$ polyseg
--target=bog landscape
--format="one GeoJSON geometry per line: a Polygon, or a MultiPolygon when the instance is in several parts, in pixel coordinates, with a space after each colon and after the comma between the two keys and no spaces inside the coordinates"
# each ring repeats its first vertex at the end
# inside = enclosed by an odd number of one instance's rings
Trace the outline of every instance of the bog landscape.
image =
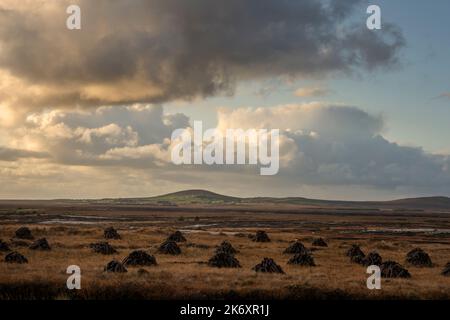
{"type": "Polygon", "coordinates": [[[229,300],[245,309],[264,305],[269,315],[272,301],[292,302],[294,313],[311,303],[297,304],[298,300],[450,300],[450,85],[450,54],[448,20],[450,1],[276,0],[95,0],[0,0],[0,300],[157,300],[152,305],[185,316],[176,304],[183,299],[183,308],[200,300],[199,308],[229,300]],[[168,309],[160,300],[170,300],[168,309]]]}
{"type": "Polygon", "coordinates": [[[0,299],[303,299],[448,299],[450,295],[450,198],[420,198],[383,202],[354,202],[311,200],[304,198],[235,198],[201,190],[191,190],[150,198],[85,200],[21,201],[0,201],[1,240],[0,299]],[[366,285],[368,265],[380,265],[382,275],[381,290],[369,290],[366,285]],[[66,285],[68,265],[80,266],[81,272],[81,290],[69,290],[66,285]]]}

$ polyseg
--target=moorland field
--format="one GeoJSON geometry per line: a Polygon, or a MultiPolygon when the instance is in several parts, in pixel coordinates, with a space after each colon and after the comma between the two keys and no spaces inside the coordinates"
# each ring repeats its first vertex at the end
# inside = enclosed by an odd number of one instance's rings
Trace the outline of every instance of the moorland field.
{"type": "Polygon", "coordinates": [[[27,201],[11,200],[0,201],[0,237],[9,249],[0,252],[0,299],[231,299],[235,298],[248,299],[450,299],[450,277],[441,273],[450,259],[450,201],[446,198],[407,199],[389,202],[343,202],[288,198],[283,199],[261,198],[243,199],[224,196],[204,191],[187,191],[159,197],[131,199],[27,201]],[[410,272],[411,278],[382,278],[382,290],[368,290],[366,286],[366,267],[350,260],[346,253],[352,244],[358,244],[365,253],[377,251],[384,260],[395,260],[410,272]],[[112,260],[122,261],[133,250],[143,250],[155,257],[158,265],[137,267],[129,266],[126,273],[105,272],[104,267],[112,260]],[[242,268],[217,268],[207,265],[217,246],[227,240],[238,251],[235,256],[242,268]],[[287,263],[292,255],[282,253],[295,239],[303,243],[313,256],[316,266],[300,266],[287,263]],[[182,254],[176,255],[161,254],[158,249],[168,236],[178,229],[187,240],[178,244],[182,254]],[[433,263],[432,267],[418,267],[406,262],[406,253],[418,247],[428,253],[433,263]],[[66,285],[68,265],[79,265],[82,275],[81,290],[68,290],[66,285]],[[251,269],[265,257],[273,259],[283,270],[285,274],[261,273],[251,269]],[[90,245],[106,241],[118,252],[108,255],[94,252],[90,245]],[[24,264],[6,263],[4,258],[12,251],[21,253],[29,262],[24,264]],[[52,250],[34,250],[29,247],[35,240],[42,238],[47,240],[52,250]],[[34,239],[17,239],[15,232],[19,227],[29,227],[34,239]],[[114,227],[120,235],[121,239],[104,239],[104,229],[108,227],[114,227]],[[265,230],[271,242],[255,242],[253,237],[258,230],[265,230]],[[329,246],[325,247],[312,246],[312,241],[322,237],[329,246]]]}

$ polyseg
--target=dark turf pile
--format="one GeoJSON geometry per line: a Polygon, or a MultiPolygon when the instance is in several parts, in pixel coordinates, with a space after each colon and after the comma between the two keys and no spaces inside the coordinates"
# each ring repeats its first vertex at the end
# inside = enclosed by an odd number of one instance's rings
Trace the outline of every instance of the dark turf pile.
{"type": "Polygon", "coordinates": [[[92,252],[99,253],[105,255],[109,255],[117,253],[117,250],[113,247],[107,242],[100,242],[98,243],[94,243],[90,244],[90,248],[94,251],[92,252]]]}
{"type": "Polygon", "coordinates": [[[5,252],[10,251],[9,245],[7,243],[0,239],[0,251],[5,252]]]}
{"type": "Polygon", "coordinates": [[[313,256],[311,254],[304,252],[306,253],[303,253],[297,254],[291,258],[288,262],[288,264],[298,265],[303,266],[315,266],[315,264],[313,256]]]}
{"type": "Polygon", "coordinates": [[[51,248],[46,238],[41,238],[32,243],[29,247],[29,249],[34,250],[47,251],[51,250],[51,248]]]}
{"type": "Polygon", "coordinates": [[[394,261],[385,261],[387,262],[383,262],[380,266],[381,272],[381,276],[384,278],[410,278],[411,276],[408,270],[406,269],[398,263],[394,261]]]}
{"type": "Polygon", "coordinates": [[[17,252],[12,252],[7,255],[6,255],[4,260],[6,263],[10,263],[23,264],[28,263],[28,261],[26,257],[25,257],[21,254],[17,252]]]}
{"type": "Polygon", "coordinates": [[[270,273],[279,273],[284,274],[283,270],[273,259],[269,258],[264,258],[262,262],[256,265],[253,269],[253,270],[257,272],[270,273]]]}
{"type": "Polygon", "coordinates": [[[159,247],[158,251],[159,253],[173,255],[177,255],[181,254],[181,250],[180,248],[175,241],[166,241],[159,247]]]}
{"type": "Polygon", "coordinates": [[[208,261],[208,265],[212,267],[223,268],[240,268],[241,266],[239,262],[234,256],[235,255],[224,252],[216,252],[216,254],[208,261]]]}
{"type": "Polygon", "coordinates": [[[105,272],[119,273],[123,273],[127,272],[127,270],[123,264],[115,260],[113,260],[106,265],[104,269],[105,272]]]}
{"type": "Polygon", "coordinates": [[[442,272],[442,275],[446,276],[450,276],[450,262],[448,262],[444,268],[442,272]]]}
{"type": "Polygon", "coordinates": [[[347,256],[350,257],[350,260],[355,263],[362,264],[365,258],[365,254],[364,253],[358,245],[352,245],[351,247],[346,253],[347,256]]]}
{"type": "Polygon", "coordinates": [[[269,242],[271,241],[266,232],[261,230],[259,231],[257,231],[255,237],[254,235],[253,241],[258,242],[269,242]]]}
{"type": "Polygon", "coordinates": [[[299,241],[295,241],[297,242],[292,243],[289,247],[285,249],[283,253],[286,254],[299,254],[308,253],[308,251],[304,245],[299,241]]]}
{"type": "Polygon", "coordinates": [[[362,265],[366,266],[377,265],[375,266],[380,266],[382,263],[382,258],[377,252],[373,251],[374,252],[370,252],[364,259],[363,258],[362,265]]]}
{"type": "Polygon", "coordinates": [[[104,230],[104,238],[107,239],[121,239],[121,237],[117,230],[112,227],[108,227],[108,228],[104,230]]]}
{"type": "Polygon", "coordinates": [[[407,254],[406,259],[407,263],[417,267],[432,267],[433,265],[431,259],[427,253],[421,249],[417,248],[412,250],[407,254]]]}
{"type": "Polygon", "coordinates": [[[134,251],[127,256],[123,261],[123,265],[128,266],[150,266],[157,265],[157,263],[155,257],[146,253],[147,252],[140,250],[136,250],[138,251],[134,251]]]}
{"type": "Polygon", "coordinates": [[[15,238],[20,239],[25,239],[30,240],[34,239],[33,234],[32,236],[31,230],[27,227],[22,227],[17,230],[16,230],[15,234],[15,238]]]}
{"type": "Polygon", "coordinates": [[[167,238],[167,241],[173,241],[178,243],[179,242],[184,242],[188,241],[186,239],[180,231],[176,231],[167,238]]]}
{"type": "Polygon", "coordinates": [[[224,253],[233,255],[237,253],[238,251],[233,247],[231,243],[227,241],[223,241],[216,249],[216,253],[224,252],[222,253],[224,253]]]}

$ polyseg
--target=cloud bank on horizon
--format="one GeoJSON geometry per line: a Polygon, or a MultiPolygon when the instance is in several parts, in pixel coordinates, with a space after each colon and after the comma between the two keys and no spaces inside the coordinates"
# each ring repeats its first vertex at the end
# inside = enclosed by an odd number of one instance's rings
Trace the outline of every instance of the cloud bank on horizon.
{"type": "MultiPolygon", "coordinates": [[[[367,195],[376,190],[381,196],[396,194],[448,194],[450,190],[450,161],[447,155],[429,154],[418,147],[402,146],[382,138],[386,119],[368,113],[357,107],[331,103],[306,103],[274,106],[269,108],[220,108],[217,112],[217,128],[281,128],[281,167],[279,175],[270,178],[258,176],[253,169],[245,167],[176,167],[170,162],[171,132],[178,128],[190,128],[193,119],[184,113],[167,114],[162,105],[176,100],[188,101],[223,95],[233,95],[239,84],[282,76],[297,78],[322,77],[396,67],[405,41],[398,27],[386,23],[383,33],[375,33],[363,28],[354,28],[353,13],[364,2],[357,0],[344,1],[234,0],[222,1],[134,0],[132,5],[124,1],[107,0],[89,1],[20,1],[0,0],[0,178],[0,198],[137,196],[196,187],[246,196],[249,189],[259,194],[320,196],[346,198],[344,191],[365,189],[367,195]],[[76,2],[83,9],[83,31],[69,33],[65,27],[65,7],[76,2]]],[[[314,87],[296,91],[299,97],[324,96],[329,90],[314,87]]]]}

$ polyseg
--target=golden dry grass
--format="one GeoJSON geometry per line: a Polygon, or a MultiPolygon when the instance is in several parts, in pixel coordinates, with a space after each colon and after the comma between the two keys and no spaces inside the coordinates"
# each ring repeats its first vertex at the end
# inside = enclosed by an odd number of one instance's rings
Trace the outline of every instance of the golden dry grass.
{"type": "MultiPolygon", "coordinates": [[[[23,265],[12,265],[0,262],[0,299],[67,299],[71,298],[94,299],[128,298],[135,299],[168,299],[199,298],[204,299],[227,298],[322,299],[336,298],[363,299],[446,299],[450,298],[450,278],[441,275],[442,268],[450,259],[450,247],[444,243],[421,243],[420,247],[427,251],[435,264],[435,268],[417,268],[405,265],[405,253],[418,245],[408,239],[400,237],[389,239],[385,237],[368,237],[355,240],[339,237],[331,231],[316,233],[306,230],[278,229],[265,229],[273,241],[269,243],[256,243],[247,238],[224,234],[219,232],[253,233],[257,229],[213,229],[187,234],[188,243],[206,245],[208,249],[193,247],[181,244],[182,254],[177,257],[157,254],[158,245],[175,229],[168,227],[143,227],[131,229],[125,223],[117,227],[123,239],[109,241],[120,253],[108,256],[93,253],[88,247],[91,242],[104,241],[102,226],[81,226],[65,227],[29,225],[36,238],[46,237],[53,249],[49,252],[32,251],[25,247],[12,248],[26,256],[30,263],[23,265]],[[395,260],[406,266],[412,275],[412,279],[382,279],[382,290],[369,291],[366,287],[367,274],[364,267],[350,263],[345,254],[346,247],[355,242],[359,243],[367,254],[371,250],[377,250],[385,260],[395,260]],[[145,268],[149,274],[139,275],[136,268],[129,268],[126,274],[111,274],[103,272],[104,266],[114,258],[121,260],[134,249],[144,249],[156,256],[158,266],[145,268]],[[329,248],[321,248],[313,253],[317,266],[312,268],[287,265],[289,256],[282,253],[292,240],[299,239],[309,248],[313,236],[322,236],[329,240],[329,248]],[[215,269],[205,264],[212,255],[216,246],[224,240],[230,241],[239,252],[236,256],[242,265],[242,269],[215,269]],[[258,274],[250,269],[265,257],[273,258],[285,271],[286,275],[258,274]],[[73,264],[82,267],[82,291],[69,291],[65,287],[67,277],[66,268],[73,264]]],[[[0,239],[9,240],[19,225],[9,224],[0,228],[0,239]]],[[[5,253],[0,253],[2,262],[5,253]]]]}

